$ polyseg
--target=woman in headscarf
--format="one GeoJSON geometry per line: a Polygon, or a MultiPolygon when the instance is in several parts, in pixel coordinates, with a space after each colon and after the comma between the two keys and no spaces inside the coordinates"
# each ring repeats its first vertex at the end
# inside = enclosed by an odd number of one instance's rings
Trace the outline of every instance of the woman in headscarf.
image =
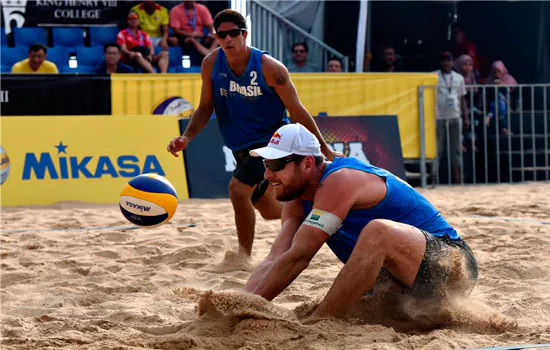
{"type": "Polygon", "coordinates": [[[474,68],[474,61],[470,55],[462,54],[455,62],[453,66],[454,70],[463,76],[466,87],[466,95],[465,97],[468,108],[468,117],[469,121],[463,129],[463,142],[462,151],[464,152],[463,156],[464,176],[466,181],[471,181],[473,177],[472,164],[473,155],[471,151],[477,152],[476,140],[483,118],[478,107],[479,105],[479,95],[477,87],[472,87],[471,85],[478,85],[478,78],[474,68]]]}
{"type": "Polygon", "coordinates": [[[472,108],[471,102],[471,98],[470,94],[473,93],[474,94],[473,99],[474,100],[473,107],[477,107],[478,103],[477,99],[478,87],[468,87],[468,85],[478,85],[478,77],[476,72],[474,69],[474,62],[472,57],[468,55],[461,55],[455,62],[453,66],[454,70],[459,73],[463,76],[466,87],[467,92],[466,99],[469,108],[472,108]]]}
{"type": "MultiPolygon", "coordinates": [[[[517,85],[517,81],[508,71],[503,62],[499,60],[494,62],[491,67],[491,71],[485,82],[487,84],[513,85],[517,85]]],[[[514,88],[511,88],[511,92],[514,88]]]]}
{"type": "MultiPolygon", "coordinates": [[[[508,108],[508,101],[510,97],[508,91],[511,93],[515,90],[515,87],[503,87],[497,89],[496,97],[492,88],[487,89],[488,102],[487,100],[488,114],[485,118],[485,124],[487,125],[492,124],[492,121],[496,115],[498,109],[499,121],[499,125],[503,134],[506,135],[510,135],[511,133],[508,129],[508,120],[507,116],[508,108]]],[[[518,85],[517,81],[508,71],[503,62],[499,60],[494,62],[491,67],[491,71],[485,82],[488,85],[518,85]]]]}

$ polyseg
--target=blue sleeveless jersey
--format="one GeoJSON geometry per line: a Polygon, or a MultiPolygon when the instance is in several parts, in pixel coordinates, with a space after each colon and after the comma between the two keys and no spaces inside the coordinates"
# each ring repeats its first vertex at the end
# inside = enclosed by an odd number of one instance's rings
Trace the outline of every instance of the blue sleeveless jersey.
{"type": "MultiPolygon", "coordinates": [[[[341,261],[345,263],[348,259],[357,241],[359,234],[366,224],[375,219],[386,219],[411,225],[428,232],[435,236],[448,236],[454,240],[460,239],[458,233],[453,229],[436,209],[418,192],[402,180],[388,171],[360,161],[353,158],[335,158],[335,160],[326,167],[322,176],[321,182],[328,176],[339,169],[346,168],[356,169],[379,176],[385,180],[387,189],[386,195],[382,201],[375,206],[367,209],[351,210],[336,233],[329,238],[326,243],[341,261]]],[[[313,201],[302,201],[303,210],[305,218],[312,209],[313,201]]]]}
{"type": "Polygon", "coordinates": [[[280,127],[288,122],[285,106],[274,90],[267,85],[264,79],[261,59],[264,52],[253,47],[246,71],[237,78],[230,68],[223,50],[219,49],[212,72],[213,94],[215,111],[219,126],[225,145],[234,151],[238,151],[255,144],[267,144],[275,131],[280,127]]]}

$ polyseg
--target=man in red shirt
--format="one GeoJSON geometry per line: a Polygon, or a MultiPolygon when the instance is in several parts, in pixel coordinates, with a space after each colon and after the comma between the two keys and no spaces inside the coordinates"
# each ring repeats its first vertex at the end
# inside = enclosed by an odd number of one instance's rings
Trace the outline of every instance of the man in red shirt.
{"type": "Polygon", "coordinates": [[[172,8],[170,12],[170,25],[174,33],[178,40],[178,44],[183,48],[184,54],[191,56],[191,61],[192,65],[200,65],[203,57],[212,51],[217,47],[217,43],[214,39],[213,19],[210,12],[207,7],[194,1],[183,1],[182,3],[172,8]]]}
{"type": "Polygon", "coordinates": [[[158,65],[160,73],[166,73],[169,65],[169,57],[167,51],[162,51],[156,55],[152,42],[148,34],[139,29],[139,18],[136,12],[130,11],[128,15],[128,28],[122,30],[118,33],[116,41],[121,46],[121,50],[124,55],[122,60],[126,63],[139,65],[144,70],[150,73],[155,73],[152,65],[158,65]]]}
{"type": "Polygon", "coordinates": [[[479,64],[476,55],[476,46],[471,42],[466,39],[466,34],[463,28],[457,24],[453,25],[452,33],[454,41],[453,45],[450,51],[454,57],[459,57],[463,55],[468,55],[473,59],[474,67],[477,71],[479,68],[479,64]]]}

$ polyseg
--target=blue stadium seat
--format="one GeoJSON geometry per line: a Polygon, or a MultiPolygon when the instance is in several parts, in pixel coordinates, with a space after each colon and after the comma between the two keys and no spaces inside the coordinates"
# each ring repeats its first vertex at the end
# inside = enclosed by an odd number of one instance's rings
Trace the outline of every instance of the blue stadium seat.
{"type": "Polygon", "coordinates": [[[0,68],[0,72],[3,73],[10,73],[12,67],[7,65],[1,65],[0,68]]]}
{"type": "Polygon", "coordinates": [[[49,48],[47,54],[47,60],[55,63],[58,67],[62,67],[63,66],[68,65],[69,57],[71,51],[75,52],[72,49],[63,47],[55,47],[53,48],[49,48]]]}
{"type": "Polygon", "coordinates": [[[180,47],[170,47],[169,50],[169,67],[182,67],[182,48],[180,47]]]}
{"type": "Polygon", "coordinates": [[[1,60],[2,66],[9,66],[11,71],[11,68],[15,63],[29,57],[28,56],[28,48],[24,47],[17,47],[13,48],[5,47],[0,50],[1,54],[1,60]]]}
{"type": "Polygon", "coordinates": [[[104,55],[102,46],[96,46],[94,47],[80,47],[76,49],[77,58],[79,65],[84,65],[97,66],[101,65],[104,61],[104,55]]]}
{"type": "Polygon", "coordinates": [[[23,47],[27,49],[31,45],[36,43],[40,43],[47,46],[47,32],[45,28],[33,27],[20,27],[18,28],[14,28],[13,32],[14,38],[14,43],[16,47],[23,47]]]}
{"type": "Polygon", "coordinates": [[[84,46],[84,32],[82,28],[52,28],[52,42],[54,47],[68,47],[72,48],[84,46]]]}
{"type": "Polygon", "coordinates": [[[116,41],[116,37],[119,31],[118,27],[89,27],[89,33],[91,46],[102,46],[109,42],[116,41]]]}
{"type": "Polygon", "coordinates": [[[96,67],[91,66],[87,65],[83,65],[79,64],[77,68],[70,68],[68,65],[60,67],[59,71],[61,72],[59,73],[71,73],[90,74],[94,72],[96,67]]]}
{"type": "Polygon", "coordinates": [[[201,66],[192,66],[188,68],[182,68],[182,72],[185,73],[200,73],[201,69],[201,66]]]}
{"type": "Polygon", "coordinates": [[[8,40],[7,36],[5,32],[5,28],[4,27],[0,27],[0,33],[1,47],[7,47],[8,45],[8,40]]]}

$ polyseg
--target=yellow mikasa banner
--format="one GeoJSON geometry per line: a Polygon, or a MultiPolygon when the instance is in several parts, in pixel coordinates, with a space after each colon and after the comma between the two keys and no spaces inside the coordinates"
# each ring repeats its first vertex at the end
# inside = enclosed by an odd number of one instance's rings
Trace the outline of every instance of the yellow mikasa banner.
{"type": "Polygon", "coordinates": [[[154,172],[164,176],[175,186],[180,201],[188,198],[188,192],[184,164],[181,156],[177,159],[166,151],[166,146],[172,137],[179,133],[178,123],[175,117],[161,116],[150,117],[138,116],[61,116],[49,117],[1,117],[1,145],[5,154],[9,159],[9,173],[2,172],[4,182],[0,186],[1,206],[49,204],[61,201],[77,201],[101,203],[118,203],[120,191],[128,180],[142,173],[154,172]]]}
{"type": "MultiPolygon", "coordinates": [[[[402,149],[404,158],[420,158],[418,85],[437,85],[437,75],[432,73],[302,73],[291,75],[303,104],[313,116],[326,114],[330,116],[397,115],[398,119],[402,149]]],[[[166,114],[189,115],[198,104],[200,97],[201,81],[200,74],[139,75],[111,75],[112,103],[112,113],[116,115],[137,114],[141,115],[166,114]]],[[[425,89],[424,98],[426,145],[426,157],[435,159],[435,89],[425,89]]]]}

